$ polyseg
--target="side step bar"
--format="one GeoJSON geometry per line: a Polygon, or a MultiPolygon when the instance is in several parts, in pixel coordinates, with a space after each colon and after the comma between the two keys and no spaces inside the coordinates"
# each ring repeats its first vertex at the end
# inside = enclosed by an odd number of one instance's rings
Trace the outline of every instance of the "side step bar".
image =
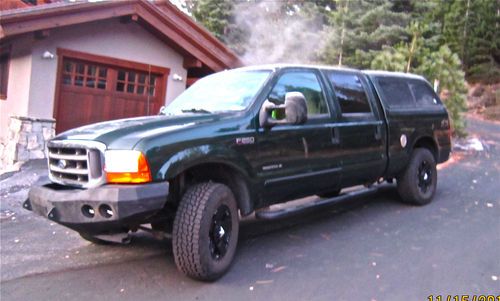
{"type": "Polygon", "coordinates": [[[288,203],[297,202],[293,201],[286,203],[272,206],[260,209],[255,212],[256,219],[269,220],[279,219],[299,214],[311,210],[316,210],[319,208],[328,206],[333,204],[347,202],[351,202],[357,199],[364,198],[376,194],[379,190],[381,188],[387,187],[387,185],[377,185],[369,188],[365,188],[348,192],[332,198],[326,198],[314,197],[311,201],[299,204],[295,206],[291,205],[287,206],[288,203]],[[278,207],[275,209],[272,207],[278,207]]]}

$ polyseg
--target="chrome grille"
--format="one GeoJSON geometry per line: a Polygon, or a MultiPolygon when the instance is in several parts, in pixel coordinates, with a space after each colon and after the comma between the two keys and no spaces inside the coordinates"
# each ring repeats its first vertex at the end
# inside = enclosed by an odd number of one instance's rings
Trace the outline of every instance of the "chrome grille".
{"type": "Polygon", "coordinates": [[[103,144],[95,142],[63,140],[65,141],[53,141],[48,144],[48,156],[49,174],[52,181],[62,184],[80,187],[90,187],[102,184],[104,180],[102,167],[103,165],[103,152],[105,148],[103,144]]]}

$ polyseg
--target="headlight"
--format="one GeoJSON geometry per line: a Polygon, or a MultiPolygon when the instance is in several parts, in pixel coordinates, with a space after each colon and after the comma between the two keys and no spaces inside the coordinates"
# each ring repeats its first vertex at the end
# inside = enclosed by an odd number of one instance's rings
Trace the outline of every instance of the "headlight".
{"type": "Polygon", "coordinates": [[[105,170],[108,183],[140,183],[151,182],[152,179],[148,163],[144,155],[140,151],[128,150],[107,150],[105,153],[105,170]]]}

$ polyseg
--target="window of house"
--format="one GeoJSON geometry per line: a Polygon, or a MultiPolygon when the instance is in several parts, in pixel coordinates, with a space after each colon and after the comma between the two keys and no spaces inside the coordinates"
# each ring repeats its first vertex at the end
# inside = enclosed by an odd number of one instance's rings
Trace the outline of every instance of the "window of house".
{"type": "Polygon", "coordinates": [[[157,75],[151,74],[144,72],[134,71],[118,70],[117,80],[116,87],[116,91],[121,92],[140,95],[146,95],[155,96],[155,86],[157,78],[157,75]]]}
{"type": "Polygon", "coordinates": [[[306,100],[308,115],[309,116],[328,114],[328,107],[320,84],[316,74],[310,71],[291,71],[293,72],[288,72],[282,75],[270,94],[269,98],[280,103],[284,103],[286,93],[291,92],[301,92],[304,96],[306,100]]]}
{"type": "Polygon", "coordinates": [[[327,75],[333,86],[335,94],[340,106],[342,114],[357,113],[370,113],[371,111],[367,96],[361,81],[357,74],[335,72],[329,71],[327,75]]]}
{"type": "Polygon", "coordinates": [[[7,98],[8,76],[9,72],[10,56],[10,47],[1,47],[0,50],[0,99],[6,100],[5,99],[7,98]]]}
{"type": "Polygon", "coordinates": [[[97,89],[105,90],[107,83],[107,67],[97,65],[78,61],[65,60],[63,64],[63,84],[68,85],[97,89]]]}

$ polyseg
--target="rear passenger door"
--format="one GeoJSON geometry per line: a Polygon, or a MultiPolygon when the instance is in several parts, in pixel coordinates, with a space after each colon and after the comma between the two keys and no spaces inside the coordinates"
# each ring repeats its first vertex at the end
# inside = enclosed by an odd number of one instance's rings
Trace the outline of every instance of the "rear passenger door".
{"type": "Polygon", "coordinates": [[[334,102],[338,109],[338,125],[335,129],[338,135],[341,150],[342,170],[342,186],[345,187],[374,181],[383,173],[386,165],[385,149],[386,133],[383,117],[375,101],[374,96],[364,75],[354,71],[340,70],[326,70],[326,76],[331,84],[335,95],[334,102]]]}

